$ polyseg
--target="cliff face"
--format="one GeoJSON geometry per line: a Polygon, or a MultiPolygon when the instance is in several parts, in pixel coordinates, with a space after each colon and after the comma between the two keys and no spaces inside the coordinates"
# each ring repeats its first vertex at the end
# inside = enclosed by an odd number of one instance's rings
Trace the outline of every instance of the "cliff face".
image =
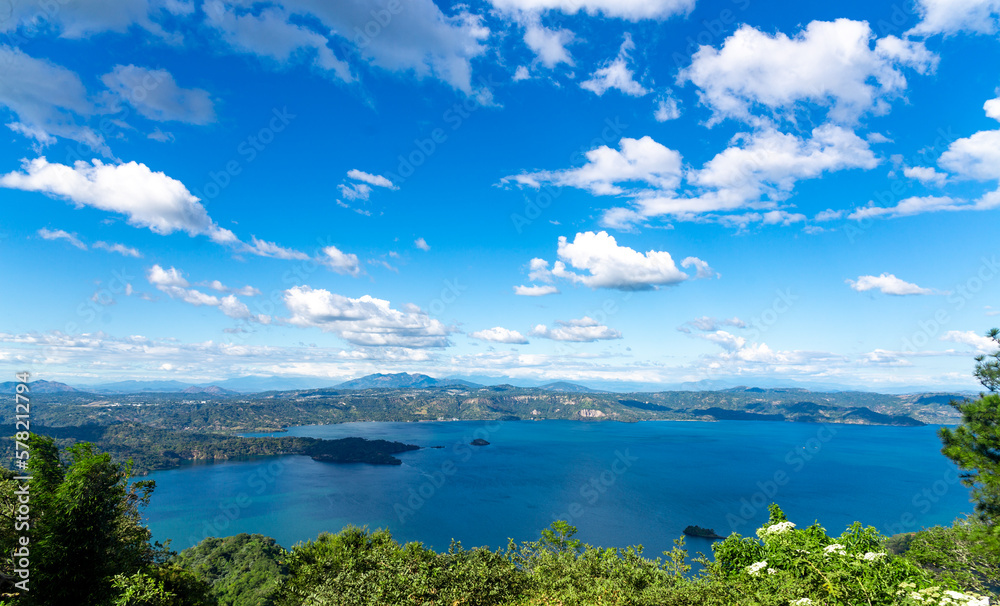
{"type": "Polygon", "coordinates": [[[600,410],[596,409],[583,409],[578,412],[580,417],[585,418],[598,418],[606,416],[604,412],[600,410]]]}

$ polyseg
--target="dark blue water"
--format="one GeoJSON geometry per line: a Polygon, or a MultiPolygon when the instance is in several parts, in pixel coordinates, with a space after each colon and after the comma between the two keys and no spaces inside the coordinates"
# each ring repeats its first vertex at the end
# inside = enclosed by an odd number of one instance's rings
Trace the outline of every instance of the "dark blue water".
{"type": "MultiPolygon", "coordinates": [[[[887,534],[947,523],[971,509],[968,490],[958,483],[955,468],[941,454],[935,427],[912,428],[755,422],[656,422],[630,423],[562,421],[504,422],[357,423],[293,428],[286,435],[331,438],[351,436],[397,440],[424,446],[443,446],[400,454],[401,466],[320,463],[299,455],[192,466],[150,474],[158,484],[146,516],[156,540],[172,539],[172,549],[181,550],[205,538],[247,532],[269,535],[286,547],[349,524],[389,528],[398,541],[420,541],[436,549],[446,549],[453,537],[467,546],[506,547],[507,539],[532,540],[555,519],[569,520],[587,543],[610,547],[643,544],[649,557],[668,549],[688,524],[749,535],[767,518],[767,504],[775,500],[799,527],[817,521],[835,535],[856,519],[887,534]],[[490,446],[468,446],[476,436],[490,441],[490,446]]],[[[692,551],[709,551],[707,540],[687,539],[692,551]]]]}

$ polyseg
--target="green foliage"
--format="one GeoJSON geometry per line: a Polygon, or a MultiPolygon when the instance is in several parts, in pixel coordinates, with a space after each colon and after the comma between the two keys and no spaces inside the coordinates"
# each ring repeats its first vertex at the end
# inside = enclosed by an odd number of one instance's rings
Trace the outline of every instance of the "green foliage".
{"type": "Polygon", "coordinates": [[[448,553],[438,554],[417,543],[397,544],[386,530],[368,531],[354,527],[348,527],[335,535],[323,533],[314,541],[296,545],[287,560],[290,575],[282,587],[277,604],[281,606],[302,605],[372,605],[437,603],[482,606],[505,603],[518,594],[524,583],[524,574],[516,569],[502,554],[483,549],[465,551],[455,544],[448,553]]]}
{"type": "Polygon", "coordinates": [[[947,586],[956,586],[962,590],[980,593],[992,593],[995,598],[1000,597],[1000,538],[978,519],[958,520],[952,527],[939,526],[908,534],[905,543],[904,557],[927,570],[935,578],[947,586]]]}
{"type": "MultiPolygon", "coordinates": [[[[977,363],[975,369],[974,374],[979,381],[991,392],[996,392],[1000,386],[1000,349],[989,355],[980,355],[975,358],[977,363]]],[[[987,332],[986,336],[1000,345],[1000,329],[994,328],[987,332]]]]}
{"type": "Polygon", "coordinates": [[[213,601],[221,606],[272,606],[277,595],[278,587],[287,575],[287,569],[282,562],[287,554],[272,538],[257,534],[252,535],[244,533],[226,538],[207,538],[197,545],[181,552],[171,562],[195,575],[209,585],[213,601]]]}
{"type": "Polygon", "coordinates": [[[115,594],[112,579],[119,574],[130,576],[154,564],[160,555],[149,543],[150,533],[141,523],[140,509],[147,504],[154,486],[151,481],[129,484],[129,470],[113,462],[109,455],[95,453],[90,444],[83,443],[72,446],[68,452],[70,462],[63,465],[51,439],[31,436],[29,470],[33,476],[30,485],[32,508],[31,544],[33,548],[31,591],[24,596],[29,604],[99,604],[110,600],[115,594]]]}
{"type": "Polygon", "coordinates": [[[839,537],[831,538],[817,523],[799,531],[776,506],[772,505],[770,521],[757,531],[758,540],[733,535],[713,547],[716,561],[708,563],[707,571],[710,578],[739,589],[744,596],[741,603],[766,605],[775,604],[824,604],[832,606],[852,606],[860,604],[891,606],[926,588],[927,594],[956,588],[955,584],[944,578],[938,587],[933,584],[929,574],[910,559],[891,555],[882,548],[886,540],[874,528],[855,523],[839,537]]]}
{"type": "MultiPolygon", "coordinates": [[[[975,375],[990,392],[976,401],[952,402],[952,406],[962,414],[962,424],[953,430],[945,427],[938,432],[943,444],[942,453],[954,462],[962,471],[961,477],[963,484],[971,488],[976,511],[981,520],[993,527],[994,531],[1000,533],[1000,394],[994,393],[1000,385],[1000,350],[989,356],[977,356],[975,375]]],[[[993,329],[986,334],[1000,345],[1000,330],[993,329]]]]}

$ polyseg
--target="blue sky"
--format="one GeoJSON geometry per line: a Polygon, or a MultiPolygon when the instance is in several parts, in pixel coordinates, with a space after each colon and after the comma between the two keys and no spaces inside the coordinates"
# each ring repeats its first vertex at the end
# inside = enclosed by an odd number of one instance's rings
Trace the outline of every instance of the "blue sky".
{"type": "Polygon", "coordinates": [[[656,387],[701,380],[853,386],[881,390],[973,388],[972,356],[992,349],[982,333],[1000,322],[1000,268],[994,230],[1000,199],[1000,1],[765,3],[748,0],[496,0],[468,3],[380,0],[264,2],[156,0],[17,3],[0,26],[0,94],[6,143],[0,150],[0,244],[7,269],[0,360],[43,378],[79,383],[124,379],[217,380],[250,374],[328,377],[333,382],[379,371],[656,387]]]}

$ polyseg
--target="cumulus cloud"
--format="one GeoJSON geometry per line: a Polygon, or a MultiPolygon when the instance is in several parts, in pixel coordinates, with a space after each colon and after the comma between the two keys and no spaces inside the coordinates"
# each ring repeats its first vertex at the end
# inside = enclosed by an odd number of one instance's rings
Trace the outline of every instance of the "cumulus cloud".
{"type": "Polygon", "coordinates": [[[320,262],[328,267],[335,272],[344,275],[349,275],[355,277],[359,275],[361,270],[357,255],[342,252],[336,246],[332,246],[323,247],[320,262]]]}
{"type": "Polygon", "coordinates": [[[923,35],[946,34],[956,34],[962,32],[982,34],[995,34],[1000,28],[1000,0],[918,0],[916,7],[922,19],[910,32],[923,35]]]}
{"type": "Polygon", "coordinates": [[[626,192],[619,184],[636,183],[660,189],[673,189],[679,185],[682,173],[682,160],[679,152],[666,147],[647,136],[640,139],[622,138],[619,144],[620,150],[615,150],[605,145],[586,152],[586,164],[578,168],[553,171],[541,171],[505,177],[501,183],[514,183],[539,189],[544,184],[581,188],[597,195],[620,195],[626,192]]]}
{"type": "Polygon", "coordinates": [[[601,15],[637,21],[644,19],[662,19],[675,15],[685,15],[695,7],[695,0],[489,0],[493,6],[508,11],[539,11],[556,10],[568,14],[575,14],[582,11],[590,15],[601,15]]]}
{"type": "Polygon", "coordinates": [[[931,167],[917,167],[905,167],[903,172],[905,177],[914,179],[924,184],[940,187],[946,183],[947,175],[938,171],[931,167]]]}
{"type": "Polygon", "coordinates": [[[430,246],[423,237],[415,239],[414,244],[417,248],[426,252],[430,250],[430,246]]]}
{"type": "MultiPolygon", "coordinates": [[[[48,61],[34,58],[15,48],[0,45],[0,65],[5,66],[0,72],[0,105],[7,107],[17,118],[6,126],[43,146],[55,143],[55,137],[61,137],[86,144],[103,155],[110,157],[111,153],[102,136],[85,125],[85,120],[96,112],[95,107],[88,97],[85,87],[76,73],[48,61]]],[[[30,7],[28,3],[19,3],[20,8],[30,7]]]]}
{"type": "Polygon", "coordinates": [[[550,70],[562,63],[572,67],[575,63],[566,47],[574,41],[574,35],[569,29],[550,29],[543,26],[537,16],[533,15],[526,20],[525,27],[524,42],[536,55],[537,61],[550,70]]]}
{"type": "Polygon", "coordinates": [[[46,228],[40,228],[37,233],[40,237],[46,240],[65,240],[73,246],[82,250],[88,250],[87,245],[82,242],[75,234],[72,234],[63,230],[50,230],[46,228]]]}
{"type": "Polygon", "coordinates": [[[282,5],[266,8],[257,14],[248,7],[230,5],[219,0],[212,0],[204,4],[208,22],[235,51],[261,56],[282,66],[304,59],[309,61],[318,69],[346,82],[355,80],[347,59],[393,72],[414,74],[419,78],[434,77],[465,93],[472,93],[471,61],[485,51],[484,41],[490,33],[479,18],[459,6],[447,17],[432,0],[408,0],[400,14],[390,14],[389,21],[380,27],[376,35],[364,32],[372,22],[372,5],[364,2],[317,2],[313,0],[285,0],[282,5]],[[330,49],[339,47],[346,56],[340,57],[330,49]]]}
{"type": "Polygon", "coordinates": [[[902,94],[908,84],[900,68],[910,68],[923,75],[936,67],[937,58],[918,41],[901,39],[891,36],[880,39],[871,47],[874,35],[866,22],[839,19],[832,22],[813,21],[792,38],[781,32],[772,35],[745,24],[723,42],[722,48],[703,46],[694,54],[691,65],[680,72],[678,83],[691,82],[699,88],[699,100],[713,110],[712,123],[728,118],[757,123],[753,113],[760,109],[776,117],[791,117],[797,103],[808,102],[829,108],[829,117],[837,122],[852,123],[865,113],[881,114],[888,111],[888,101],[902,94]]]}
{"type": "Polygon", "coordinates": [[[640,97],[650,92],[634,79],[634,73],[629,64],[631,60],[628,53],[636,48],[630,34],[626,33],[618,54],[614,59],[607,62],[593,73],[589,79],[581,82],[580,87],[601,96],[609,89],[616,89],[625,94],[631,96],[640,97]]]}
{"type": "Polygon", "coordinates": [[[129,224],[138,227],[145,227],[158,234],[166,235],[180,230],[191,235],[206,235],[218,243],[232,243],[238,241],[231,231],[221,228],[213,222],[197,197],[190,193],[182,183],[160,172],[155,172],[145,165],[134,162],[119,164],[105,164],[95,158],[92,164],[80,160],[72,166],[50,163],[44,157],[22,161],[22,170],[0,176],[0,187],[39,192],[73,202],[77,207],[88,206],[125,215],[129,224]]]}
{"type": "Polygon", "coordinates": [[[495,327],[470,333],[469,336],[476,339],[498,343],[511,344],[528,344],[528,340],[519,332],[501,327],[495,327]]]}
{"type": "Polygon", "coordinates": [[[275,243],[259,239],[255,236],[252,236],[251,242],[243,246],[243,251],[259,256],[288,260],[305,260],[309,258],[307,254],[296,250],[283,247],[275,243]]]}
{"type": "MultiPolygon", "coordinates": [[[[227,316],[234,319],[267,324],[271,322],[271,317],[263,314],[253,314],[245,304],[238,300],[234,294],[219,298],[190,287],[190,284],[181,271],[173,267],[165,269],[157,263],[147,270],[147,281],[157,289],[166,294],[173,299],[177,299],[194,306],[203,306],[216,307],[227,316]]],[[[222,284],[215,280],[214,284],[222,284]]]]}
{"type": "Polygon", "coordinates": [[[654,113],[654,117],[657,122],[665,122],[679,118],[681,114],[680,110],[679,101],[671,95],[667,94],[657,99],[656,106],[654,113]]]}
{"type": "Polygon", "coordinates": [[[134,107],[139,114],[154,121],[176,121],[199,125],[209,124],[215,121],[214,104],[208,92],[201,89],[187,89],[180,87],[168,71],[161,69],[156,70],[132,65],[116,65],[111,72],[102,76],[102,82],[122,101],[134,107]]]}
{"type": "Polygon", "coordinates": [[[586,316],[580,319],[557,322],[558,326],[550,328],[542,324],[535,326],[530,333],[531,335],[558,341],[575,342],[592,342],[600,340],[613,340],[622,338],[621,332],[602,325],[592,318],[586,316]]]}
{"type": "Polygon", "coordinates": [[[307,286],[297,286],[285,291],[284,302],[291,315],[286,321],[295,326],[316,328],[332,333],[353,344],[361,346],[393,346],[407,348],[429,348],[446,347],[450,345],[448,335],[455,330],[432,318],[417,306],[407,304],[402,311],[391,308],[389,301],[379,299],[366,295],[356,299],[307,286]]]}
{"type": "Polygon", "coordinates": [[[529,286],[523,285],[513,286],[515,295],[535,297],[561,293],[555,285],[533,285],[529,286]]]}
{"type": "Polygon", "coordinates": [[[858,292],[864,292],[872,290],[878,290],[884,294],[901,296],[908,295],[922,295],[943,294],[936,290],[920,287],[915,284],[904,281],[889,273],[883,273],[878,276],[867,275],[859,276],[857,280],[848,279],[844,281],[854,290],[858,292]]]}
{"type": "Polygon", "coordinates": [[[86,1],[60,2],[57,10],[44,9],[37,4],[12,1],[6,9],[5,19],[0,24],[0,31],[11,31],[21,25],[38,26],[38,20],[43,15],[48,25],[56,29],[63,38],[78,39],[102,32],[125,33],[131,26],[136,25],[160,37],[177,38],[164,31],[161,22],[172,17],[188,15],[195,11],[194,3],[189,0],[118,0],[114,2],[90,2],[86,1]]]}
{"type": "Polygon", "coordinates": [[[979,353],[993,353],[996,349],[996,342],[990,338],[979,334],[973,331],[963,331],[951,330],[943,334],[939,340],[965,344],[973,348],[979,353]]]}
{"type": "MultiPolygon", "coordinates": [[[[617,244],[615,238],[603,232],[579,232],[571,243],[564,237],[559,238],[557,253],[558,259],[549,270],[547,262],[542,259],[532,259],[530,279],[549,283],[554,278],[566,279],[593,288],[603,288],[623,290],[651,290],[660,286],[676,284],[692,277],[679,269],[668,252],[651,250],[644,253],[617,244]]],[[[708,277],[715,274],[706,263],[696,257],[687,257],[682,264],[683,267],[697,267],[697,277],[708,277]]]]}

